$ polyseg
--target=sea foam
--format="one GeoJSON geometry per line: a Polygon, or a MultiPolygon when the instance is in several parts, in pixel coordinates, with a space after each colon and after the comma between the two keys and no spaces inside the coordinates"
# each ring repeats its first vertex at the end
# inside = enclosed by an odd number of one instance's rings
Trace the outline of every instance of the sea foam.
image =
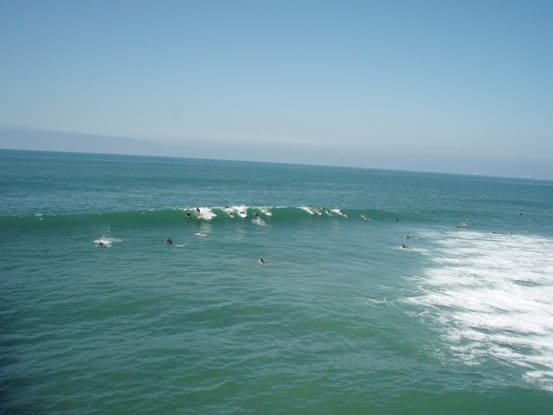
{"type": "Polygon", "coordinates": [[[522,368],[524,380],[553,391],[553,257],[550,251],[553,239],[538,236],[488,234],[472,231],[457,231],[427,235],[434,245],[424,253],[431,258],[433,265],[424,271],[419,282],[422,294],[407,300],[424,308],[433,318],[450,350],[469,365],[480,365],[491,359],[502,364],[522,368]]]}

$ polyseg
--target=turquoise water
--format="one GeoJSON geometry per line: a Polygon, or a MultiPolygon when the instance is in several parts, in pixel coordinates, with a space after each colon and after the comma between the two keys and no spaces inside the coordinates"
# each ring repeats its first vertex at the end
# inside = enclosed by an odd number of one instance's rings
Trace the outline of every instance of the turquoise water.
{"type": "Polygon", "coordinates": [[[3,413],[26,414],[178,414],[422,414],[447,412],[451,414],[546,414],[553,408],[553,264],[550,252],[553,240],[553,182],[310,166],[121,156],[0,151],[0,323],[0,401],[3,413]]]}

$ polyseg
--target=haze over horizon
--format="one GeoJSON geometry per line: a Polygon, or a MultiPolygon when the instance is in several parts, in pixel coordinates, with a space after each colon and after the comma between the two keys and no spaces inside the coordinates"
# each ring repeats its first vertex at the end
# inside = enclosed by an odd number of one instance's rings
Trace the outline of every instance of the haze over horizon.
{"type": "Polygon", "coordinates": [[[104,152],[106,148],[119,153],[331,165],[553,179],[553,24],[553,2],[543,1],[446,1],[340,2],[336,1],[262,2],[115,1],[79,2],[57,1],[1,2],[0,7],[0,52],[4,60],[0,71],[0,148],[95,152],[104,152]]]}

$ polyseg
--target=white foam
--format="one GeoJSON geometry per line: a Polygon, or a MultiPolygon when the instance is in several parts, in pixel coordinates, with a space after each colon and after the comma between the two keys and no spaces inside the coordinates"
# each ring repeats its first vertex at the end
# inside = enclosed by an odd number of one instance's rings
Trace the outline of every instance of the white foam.
{"type": "Polygon", "coordinates": [[[299,209],[303,210],[308,213],[308,214],[313,215],[315,214],[315,210],[313,208],[306,206],[300,206],[299,209]]]}
{"type": "Polygon", "coordinates": [[[266,216],[271,217],[272,215],[272,213],[269,208],[261,207],[260,209],[259,207],[260,212],[264,214],[266,216]]]}
{"type": "Polygon", "coordinates": [[[111,247],[114,242],[120,242],[123,240],[122,239],[111,237],[101,236],[100,238],[93,241],[97,246],[104,247],[111,247]]]}
{"type": "Polygon", "coordinates": [[[213,218],[217,216],[212,210],[211,208],[207,207],[201,207],[196,209],[196,214],[198,219],[207,220],[212,220],[213,218]]]}
{"type": "Polygon", "coordinates": [[[226,206],[228,207],[224,207],[223,210],[230,218],[234,218],[235,216],[235,212],[234,208],[230,207],[226,206]]]}
{"type": "Polygon", "coordinates": [[[431,314],[450,350],[469,365],[479,365],[489,359],[523,369],[523,379],[545,389],[553,390],[553,256],[550,248],[553,244],[553,238],[535,236],[486,234],[474,231],[458,231],[427,235],[433,246],[425,251],[432,260],[433,266],[425,270],[419,281],[422,294],[407,300],[422,307],[426,315],[431,314]]]}
{"type": "Polygon", "coordinates": [[[336,209],[331,209],[330,211],[335,214],[339,216],[341,216],[347,218],[347,215],[344,213],[339,209],[335,208],[336,209]]]}
{"type": "Polygon", "coordinates": [[[241,205],[237,206],[233,206],[232,209],[242,218],[246,218],[248,214],[248,207],[244,205],[241,205]]]}
{"type": "Polygon", "coordinates": [[[247,215],[247,209],[249,209],[245,206],[226,206],[222,208],[218,208],[216,209],[220,209],[224,212],[231,218],[235,218],[236,214],[237,215],[241,217],[246,217],[247,215]]]}
{"type": "Polygon", "coordinates": [[[252,219],[252,223],[253,223],[259,226],[265,226],[266,224],[266,223],[260,216],[256,216],[252,219]]]}

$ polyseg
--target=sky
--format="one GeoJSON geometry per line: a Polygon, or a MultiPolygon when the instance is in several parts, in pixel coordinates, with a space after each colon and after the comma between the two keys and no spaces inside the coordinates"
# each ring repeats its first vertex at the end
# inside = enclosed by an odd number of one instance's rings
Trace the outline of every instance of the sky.
{"type": "MultiPolygon", "coordinates": [[[[37,132],[29,147],[48,150],[48,141],[40,131],[74,133],[73,150],[94,151],[95,136],[128,138],[148,143],[146,153],[195,157],[286,162],[528,177],[553,178],[553,1],[446,1],[301,1],[212,1],[124,0],[66,1],[0,0],[0,126],[37,132]]],[[[0,140],[0,147],[13,146],[12,142],[0,140]]]]}

